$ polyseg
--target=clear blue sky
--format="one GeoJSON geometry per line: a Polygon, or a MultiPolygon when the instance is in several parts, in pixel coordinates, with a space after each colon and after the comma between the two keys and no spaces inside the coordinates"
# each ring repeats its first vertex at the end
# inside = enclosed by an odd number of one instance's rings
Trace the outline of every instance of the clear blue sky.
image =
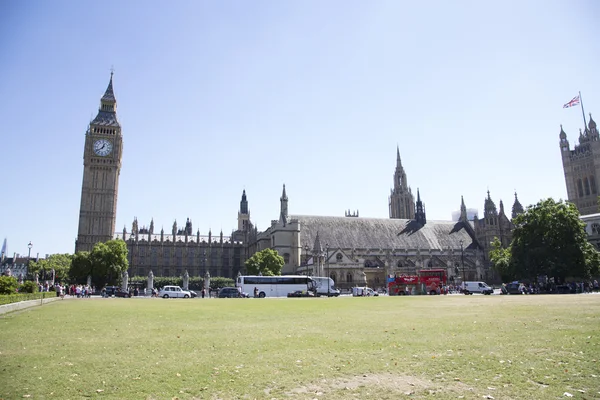
{"type": "Polygon", "coordinates": [[[253,222],[263,231],[278,214],[282,183],[286,183],[290,214],[343,215],[346,209],[359,210],[363,217],[388,217],[388,198],[395,166],[397,144],[412,189],[420,189],[429,220],[450,220],[463,194],[467,207],[482,209],[488,188],[497,206],[501,198],[510,210],[515,189],[525,206],[547,197],[567,197],[558,143],[561,122],[573,146],[583,122],[580,108],[565,109],[561,106],[582,91],[585,109],[600,123],[599,28],[600,7],[596,1],[431,1],[178,1],[169,3],[153,1],[6,1],[0,2],[0,115],[2,123],[2,185],[0,239],[8,238],[8,254],[27,254],[27,242],[33,242],[32,255],[73,251],[77,230],[83,168],[83,148],[86,126],[95,115],[114,65],[114,85],[125,142],[118,200],[117,229],[130,228],[135,215],[141,225],[148,225],[153,216],[158,231],[191,218],[196,231],[230,234],[235,227],[242,189],[246,189],[253,222]]]}

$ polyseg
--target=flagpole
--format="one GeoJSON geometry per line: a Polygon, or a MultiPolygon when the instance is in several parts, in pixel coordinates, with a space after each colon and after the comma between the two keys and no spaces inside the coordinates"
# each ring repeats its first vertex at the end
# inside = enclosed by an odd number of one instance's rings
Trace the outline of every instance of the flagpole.
{"type": "Polygon", "coordinates": [[[581,105],[582,112],[584,123],[584,132],[588,129],[584,110],[583,105],[582,97],[581,96],[581,92],[579,92],[580,105],[581,105]]]}

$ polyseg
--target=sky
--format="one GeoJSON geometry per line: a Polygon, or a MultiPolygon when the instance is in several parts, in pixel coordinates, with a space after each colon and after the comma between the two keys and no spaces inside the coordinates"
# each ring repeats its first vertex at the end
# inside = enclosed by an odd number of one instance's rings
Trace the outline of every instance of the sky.
{"type": "Polygon", "coordinates": [[[593,1],[354,1],[350,0],[252,1],[138,1],[4,1],[0,2],[0,103],[3,195],[0,200],[0,240],[7,239],[7,255],[28,253],[27,243],[32,242],[31,256],[73,252],[77,232],[83,170],[83,149],[86,127],[95,116],[114,67],[114,87],[124,143],[117,209],[117,230],[130,229],[134,216],[142,227],[154,219],[155,229],[170,232],[175,219],[180,227],[190,218],[195,232],[229,235],[236,228],[242,190],[246,190],[252,221],[262,231],[278,218],[282,185],[286,184],[290,215],[344,215],[344,210],[358,210],[361,217],[386,218],[398,147],[412,192],[419,189],[429,220],[450,220],[463,195],[467,207],[482,210],[488,189],[497,206],[502,199],[509,212],[516,192],[524,207],[545,198],[567,198],[558,137],[562,124],[573,147],[584,122],[581,107],[561,107],[581,91],[584,108],[600,122],[600,43],[600,3],[593,1]]]}

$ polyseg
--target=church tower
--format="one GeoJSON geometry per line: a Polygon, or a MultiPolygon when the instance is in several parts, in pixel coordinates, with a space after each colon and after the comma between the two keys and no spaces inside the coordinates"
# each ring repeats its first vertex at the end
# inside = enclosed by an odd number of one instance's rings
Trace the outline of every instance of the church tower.
{"type": "Polygon", "coordinates": [[[107,88],[100,101],[100,106],[97,116],[91,122],[85,135],[85,141],[83,157],[84,170],[83,175],[78,231],[75,252],[84,251],[91,251],[95,243],[107,241],[112,239],[115,231],[119,176],[121,167],[122,151],[122,140],[121,127],[118,121],[116,111],[117,102],[113,90],[113,73],[111,72],[110,80],[107,88]]]}
{"type": "Polygon", "coordinates": [[[407,177],[401,162],[399,150],[397,146],[397,163],[394,175],[394,186],[391,190],[391,194],[389,198],[389,217],[392,219],[414,219],[415,215],[415,206],[414,197],[410,188],[407,184],[407,177]]]}
{"type": "Polygon", "coordinates": [[[567,191],[568,201],[576,205],[581,215],[595,214],[599,212],[597,179],[600,174],[600,138],[596,123],[590,113],[590,118],[589,123],[584,132],[580,131],[578,142],[572,151],[570,145],[566,134],[561,124],[561,130],[559,135],[563,166],[567,191]]]}
{"type": "Polygon", "coordinates": [[[240,209],[238,213],[238,231],[248,232],[250,229],[250,213],[248,207],[248,203],[246,193],[244,189],[240,203],[240,209]]]}

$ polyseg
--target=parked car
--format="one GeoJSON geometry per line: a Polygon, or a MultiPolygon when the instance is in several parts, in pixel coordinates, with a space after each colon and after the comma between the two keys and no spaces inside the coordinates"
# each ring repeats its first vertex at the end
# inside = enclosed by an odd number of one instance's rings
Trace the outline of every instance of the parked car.
{"type": "Polygon", "coordinates": [[[120,287],[116,286],[107,286],[105,289],[105,296],[108,297],[112,297],[112,296],[116,297],[129,298],[131,297],[129,293],[122,290],[120,287]]]}
{"type": "Polygon", "coordinates": [[[287,294],[287,297],[315,297],[315,295],[313,292],[309,291],[304,291],[298,290],[287,294]]]}
{"type": "Polygon", "coordinates": [[[525,288],[523,284],[519,282],[512,282],[505,285],[506,294],[523,294],[525,290],[525,288]]]}
{"type": "Polygon", "coordinates": [[[188,291],[184,291],[181,287],[177,286],[164,286],[159,292],[158,296],[160,297],[167,298],[191,298],[191,293],[188,291]]]}
{"type": "Polygon", "coordinates": [[[246,293],[241,293],[241,296],[240,294],[237,287],[225,287],[220,289],[218,294],[218,298],[238,298],[240,297],[247,298],[250,296],[246,293]]]}

